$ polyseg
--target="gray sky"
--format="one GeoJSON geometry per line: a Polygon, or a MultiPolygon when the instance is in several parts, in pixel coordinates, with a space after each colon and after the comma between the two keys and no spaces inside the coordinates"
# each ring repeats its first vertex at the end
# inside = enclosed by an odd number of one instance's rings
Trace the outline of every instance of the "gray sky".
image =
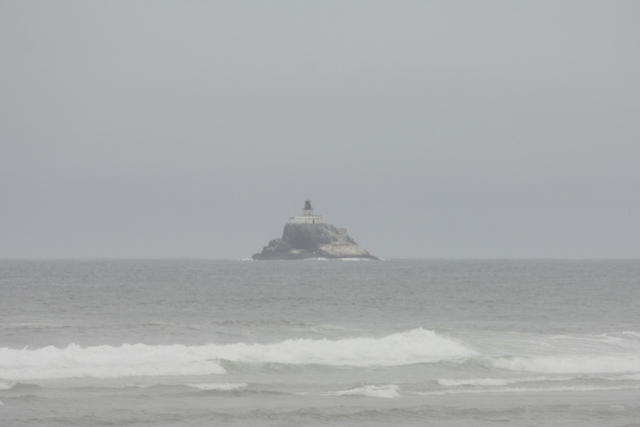
{"type": "Polygon", "coordinates": [[[325,221],[344,228],[364,249],[385,258],[640,258],[640,1],[363,1],[216,2],[202,1],[116,1],[38,2],[0,1],[0,258],[148,257],[248,258],[281,233],[289,216],[300,214],[307,197],[325,221]]]}

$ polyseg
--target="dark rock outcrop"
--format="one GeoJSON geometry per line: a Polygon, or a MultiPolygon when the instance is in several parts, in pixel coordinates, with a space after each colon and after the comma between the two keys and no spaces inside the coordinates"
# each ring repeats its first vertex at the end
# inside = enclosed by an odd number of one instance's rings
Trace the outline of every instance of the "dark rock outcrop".
{"type": "Polygon", "coordinates": [[[284,260],[314,258],[338,259],[343,258],[360,258],[377,260],[377,258],[358,246],[346,233],[346,229],[339,229],[332,225],[323,223],[317,224],[304,224],[290,223],[285,226],[282,238],[271,240],[268,245],[264,247],[262,252],[253,255],[253,260],[284,260]]]}

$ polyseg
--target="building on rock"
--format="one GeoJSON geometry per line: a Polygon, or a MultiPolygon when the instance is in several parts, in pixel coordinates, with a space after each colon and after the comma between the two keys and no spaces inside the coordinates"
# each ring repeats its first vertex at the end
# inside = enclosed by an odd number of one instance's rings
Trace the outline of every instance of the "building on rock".
{"type": "Polygon", "coordinates": [[[357,245],[355,241],[348,236],[345,228],[339,229],[332,225],[323,223],[321,215],[314,215],[310,200],[306,200],[302,216],[293,216],[285,226],[282,238],[272,240],[261,252],[253,255],[253,260],[285,260],[315,258],[336,259],[344,258],[379,259],[357,245]]]}

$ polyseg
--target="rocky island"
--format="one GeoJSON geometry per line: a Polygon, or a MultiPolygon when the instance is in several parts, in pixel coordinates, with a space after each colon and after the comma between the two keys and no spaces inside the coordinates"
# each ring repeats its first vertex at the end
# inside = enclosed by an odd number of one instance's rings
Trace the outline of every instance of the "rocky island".
{"type": "Polygon", "coordinates": [[[330,224],[323,223],[321,215],[314,215],[310,200],[306,200],[302,216],[295,216],[290,218],[290,222],[285,226],[282,238],[271,240],[268,245],[264,247],[261,253],[256,253],[251,257],[255,260],[286,260],[316,258],[336,259],[345,258],[357,258],[377,260],[379,259],[357,245],[355,241],[348,236],[344,228],[340,229],[330,224]]]}

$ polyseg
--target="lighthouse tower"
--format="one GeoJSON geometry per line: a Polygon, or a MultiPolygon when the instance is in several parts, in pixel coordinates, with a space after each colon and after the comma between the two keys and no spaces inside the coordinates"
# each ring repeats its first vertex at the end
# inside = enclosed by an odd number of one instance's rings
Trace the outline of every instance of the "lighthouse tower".
{"type": "Polygon", "coordinates": [[[305,202],[305,206],[303,210],[304,217],[305,216],[313,216],[313,209],[311,205],[311,201],[310,200],[306,200],[305,202]]]}
{"type": "Polygon", "coordinates": [[[306,199],[305,204],[303,211],[303,216],[296,216],[290,217],[290,224],[318,224],[322,223],[322,215],[313,215],[313,209],[311,205],[311,201],[306,199]]]}

